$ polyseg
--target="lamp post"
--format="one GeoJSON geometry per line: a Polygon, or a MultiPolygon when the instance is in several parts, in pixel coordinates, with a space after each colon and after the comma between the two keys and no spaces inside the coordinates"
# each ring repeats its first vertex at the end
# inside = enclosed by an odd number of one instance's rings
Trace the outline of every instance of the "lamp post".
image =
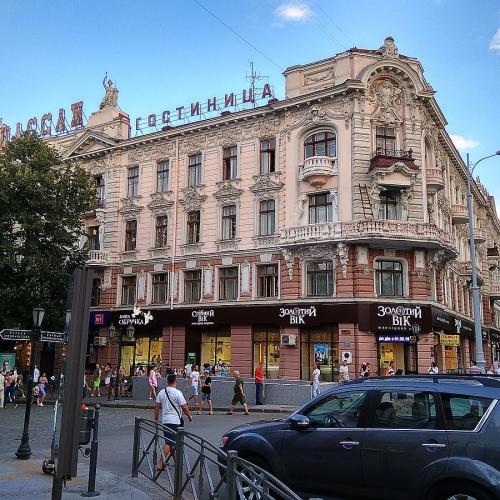
{"type": "Polygon", "coordinates": [[[21,439],[21,443],[16,453],[17,459],[24,460],[28,460],[31,455],[31,449],[29,443],[29,428],[31,407],[33,396],[33,381],[35,353],[35,339],[39,337],[39,334],[45,311],[40,306],[33,308],[33,329],[30,336],[31,350],[31,354],[26,399],[25,414],[22,438],[21,439]]]}
{"type": "MultiPolygon", "coordinates": [[[[118,360],[115,381],[115,391],[114,400],[119,400],[120,398],[119,394],[120,386],[120,373],[122,357],[121,355],[122,345],[122,328],[116,328],[112,323],[109,328],[109,334],[111,341],[118,343],[118,360]]],[[[134,339],[135,329],[133,325],[127,325],[125,330],[127,338],[130,341],[134,339]]]]}
{"type": "Polygon", "coordinates": [[[482,332],[480,312],[480,293],[477,281],[476,256],[474,233],[473,202],[472,189],[472,175],[476,166],[482,161],[495,156],[500,155],[500,150],[495,153],[482,158],[471,166],[469,160],[469,153],[466,154],[467,166],[467,202],[469,226],[470,255],[472,271],[472,294],[476,352],[476,362],[478,367],[485,373],[485,362],[482,339],[482,332]]]}

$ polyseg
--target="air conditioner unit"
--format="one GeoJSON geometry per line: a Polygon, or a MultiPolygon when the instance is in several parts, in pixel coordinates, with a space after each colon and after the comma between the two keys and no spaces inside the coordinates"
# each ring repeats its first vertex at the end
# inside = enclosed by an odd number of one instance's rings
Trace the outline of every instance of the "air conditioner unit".
{"type": "Polygon", "coordinates": [[[295,334],[281,334],[281,343],[282,345],[291,346],[295,346],[296,344],[297,339],[297,335],[295,334]]]}
{"type": "Polygon", "coordinates": [[[94,346],[106,346],[107,344],[107,337],[100,337],[98,336],[94,338],[94,346]]]}

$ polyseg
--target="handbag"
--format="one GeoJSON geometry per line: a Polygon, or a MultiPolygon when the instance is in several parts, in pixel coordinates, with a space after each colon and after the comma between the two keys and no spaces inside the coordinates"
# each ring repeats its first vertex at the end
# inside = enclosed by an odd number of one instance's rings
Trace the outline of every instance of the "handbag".
{"type": "Polygon", "coordinates": [[[167,388],[164,389],[168,400],[171,405],[175,411],[180,421],[180,426],[183,427],[184,425],[184,420],[177,408],[174,404],[170,397],[168,393],[167,388]]]}

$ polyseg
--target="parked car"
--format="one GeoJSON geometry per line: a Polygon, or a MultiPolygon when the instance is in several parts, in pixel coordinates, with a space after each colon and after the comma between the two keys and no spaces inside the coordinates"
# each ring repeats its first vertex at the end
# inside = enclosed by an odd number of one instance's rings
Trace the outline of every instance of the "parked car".
{"type": "Polygon", "coordinates": [[[431,376],[383,377],[365,378],[334,388],[308,403],[287,418],[242,425],[226,433],[221,440],[222,450],[236,450],[239,455],[269,471],[304,497],[426,499],[430,500],[457,499],[495,500],[500,498],[500,376],[431,376]]]}

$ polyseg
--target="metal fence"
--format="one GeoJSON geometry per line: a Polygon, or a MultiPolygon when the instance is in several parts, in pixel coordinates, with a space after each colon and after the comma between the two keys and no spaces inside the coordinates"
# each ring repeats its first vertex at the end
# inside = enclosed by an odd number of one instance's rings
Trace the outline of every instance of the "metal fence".
{"type": "Polygon", "coordinates": [[[195,500],[210,499],[226,500],[241,499],[270,500],[274,499],[293,500],[300,500],[299,496],[271,474],[263,469],[237,456],[235,450],[225,453],[197,435],[188,433],[181,429],[176,432],[154,421],[136,418],[135,423],[132,469],[132,477],[144,476],[152,481],[167,494],[178,500],[191,499],[195,500]],[[170,445],[165,454],[163,445],[170,445]]]}

